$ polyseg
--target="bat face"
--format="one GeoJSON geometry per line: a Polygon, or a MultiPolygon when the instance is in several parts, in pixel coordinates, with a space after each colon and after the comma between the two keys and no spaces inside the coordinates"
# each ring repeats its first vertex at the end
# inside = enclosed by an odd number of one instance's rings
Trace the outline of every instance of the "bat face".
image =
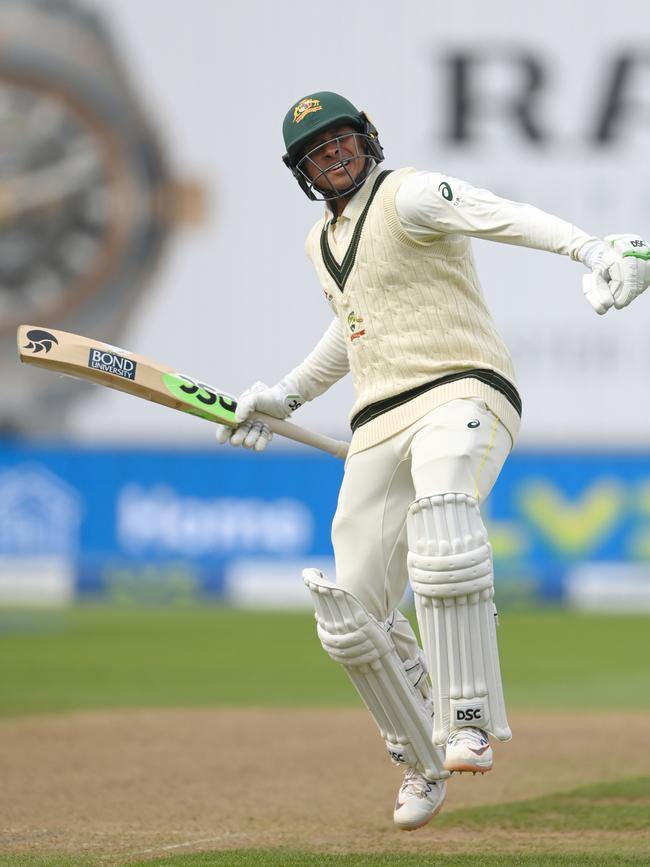
{"type": "MultiPolygon", "coordinates": [[[[235,417],[237,402],[232,396],[152,360],[112,345],[67,332],[31,325],[20,325],[17,332],[18,351],[21,361],[73,377],[94,382],[217,423],[237,428],[238,423],[235,417]]],[[[272,431],[293,440],[323,450],[344,460],[348,452],[348,444],[304,429],[285,420],[255,412],[254,419],[268,426],[272,431]]]]}
{"type": "Polygon", "coordinates": [[[235,427],[238,423],[235,418],[237,403],[235,399],[219,392],[204,383],[197,382],[188,376],[175,373],[165,373],[163,377],[163,382],[169,392],[187,405],[186,411],[204,418],[235,427]]]}
{"type": "Polygon", "coordinates": [[[67,332],[27,325],[19,326],[17,337],[20,360],[77,378],[94,381],[111,388],[129,393],[208,420],[234,427],[238,424],[235,418],[236,400],[231,396],[188,376],[124,349],[67,332]]]}

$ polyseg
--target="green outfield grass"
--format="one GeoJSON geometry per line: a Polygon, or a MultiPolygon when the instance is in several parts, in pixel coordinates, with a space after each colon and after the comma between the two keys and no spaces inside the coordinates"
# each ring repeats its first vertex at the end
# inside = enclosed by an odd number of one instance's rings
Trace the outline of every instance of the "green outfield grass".
{"type": "MultiPolygon", "coordinates": [[[[447,828],[482,829],[527,832],[557,832],[622,831],[631,837],[638,832],[647,831],[647,818],[650,807],[650,777],[620,781],[607,786],[597,785],[585,786],[571,791],[532,800],[458,811],[436,818],[436,824],[443,831],[447,828]]],[[[189,867],[263,865],[270,867],[338,867],[343,864],[347,867],[416,867],[429,864],[447,867],[562,867],[566,865],[584,865],[588,867],[611,867],[615,865],[648,865],[648,855],[625,855],[614,853],[542,854],[455,855],[387,853],[379,855],[346,855],[298,853],[280,850],[239,850],[171,856],[146,860],[122,861],[136,867],[164,867],[189,867]]],[[[106,858],[80,858],[28,855],[13,855],[10,861],[0,856],[0,867],[64,867],[81,867],[106,863],[106,858]]]]}
{"type": "MultiPolygon", "coordinates": [[[[244,612],[215,607],[141,609],[82,605],[63,611],[18,611],[0,608],[0,714],[6,717],[90,708],[224,706],[358,706],[358,699],[347,679],[319,647],[312,614],[244,612]]],[[[278,849],[174,854],[146,859],[29,853],[0,853],[0,867],[95,867],[112,864],[166,867],[240,867],[244,865],[326,867],[421,867],[539,867],[641,865],[650,863],[647,828],[650,811],[650,778],[641,778],[585,787],[532,800],[443,813],[435,820],[441,831],[460,828],[481,835],[482,829],[546,840],[545,834],[557,834],[557,853],[432,855],[392,853],[378,855],[302,853],[278,849]],[[562,855],[562,836],[608,834],[624,832],[625,854],[601,849],[562,855]]],[[[647,709],[650,705],[650,672],[647,662],[648,616],[611,617],[578,615],[563,610],[505,611],[499,632],[506,688],[510,707],[647,709]]]]}
{"type": "MultiPolygon", "coordinates": [[[[426,867],[505,867],[648,867],[647,857],[585,854],[575,855],[423,855],[419,854],[345,855],[312,854],[281,851],[229,850],[231,851],[167,857],[163,859],[128,862],[128,867],[426,867]]],[[[46,859],[35,856],[13,856],[11,861],[0,856],[0,867],[98,867],[112,863],[105,860],[50,857],[46,859]]]]}
{"type": "MultiPolygon", "coordinates": [[[[275,706],[358,705],[358,699],[347,680],[319,647],[311,614],[237,611],[216,607],[133,609],[87,605],[59,612],[0,610],[0,714],[8,716],[88,708],[175,706],[275,706]]],[[[502,616],[499,637],[506,689],[510,707],[643,709],[650,707],[650,670],[647,651],[650,617],[580,615],[556,609],[508,612],[502,616]]]]}

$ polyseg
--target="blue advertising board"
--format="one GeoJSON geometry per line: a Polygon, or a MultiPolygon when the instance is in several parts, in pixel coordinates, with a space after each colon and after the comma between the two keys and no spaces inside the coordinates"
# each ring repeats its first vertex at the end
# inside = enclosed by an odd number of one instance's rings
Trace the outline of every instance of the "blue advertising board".
{"type": "MultiPolygon", "coordinates": [[[[263,455],[231,450],[41,447],[5,443],[0,449],[0,560],[6,569],[32,557],[67,562],[74,577],[75,593],[124,598],[228,597],[233,587],[226,579],[238,562],[253,562],[261,573],[276,574],[288,563],[312,565],[315,560],[331,557],[330,525],[344,468],[340,461],[318,453],[269,451],[263,455]]],[[[503,597],[562,599],[567,577],[579,564],[650,563],[650,454],[513,453],[483,510],[493,546],[498,586],[503,597]]]]}
{"type": "Polygon", "coordinates": [[[91,449],[63,446],[40,448],[5,445],[0,451],[0,558],[65,557],[74,564],[77,591],[82,594],[130,591],[167,587],[167,591],[222,595],[226,566],[239,558],[256,558],[263,562],[326,556],[330,554],[329,527],[343,470],[340,460],[315,454],[273,454],[261,456],[244,452],[132,449],[91,449]]]}

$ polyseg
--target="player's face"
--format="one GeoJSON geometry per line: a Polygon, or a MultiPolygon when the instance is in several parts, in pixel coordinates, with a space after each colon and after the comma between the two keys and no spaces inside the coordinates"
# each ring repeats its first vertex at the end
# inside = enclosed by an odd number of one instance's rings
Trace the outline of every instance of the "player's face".
{"type": "Polygon", "coordinates": [[[327,129],[310,141],[306,150],[307,159],[303,162],[304,170],[321,189],[330,185],[336,191],[348,189],[365,167],[366,159],[363,150],[363,140],[355,134],[359,132],[352,126],[346,124],[327,129]]]}

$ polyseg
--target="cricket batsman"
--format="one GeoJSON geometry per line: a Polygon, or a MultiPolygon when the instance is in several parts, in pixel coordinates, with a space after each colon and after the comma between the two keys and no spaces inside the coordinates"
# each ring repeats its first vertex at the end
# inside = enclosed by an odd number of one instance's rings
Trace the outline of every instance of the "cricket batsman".
{"type": "Polygon", "coordinates": [[[312,568],[302,573],[316,609],[318,635],[325,651],[344,667],[377,724],[392,760],[405,768],[394,811],[394,823],[405,831],[419,828],[440,810],[451,772],[488,772],[494,763],[490,739],[510,740],[497,646],[492,556],[480,510],[518,436],[522,406],[511,358],[487,308],[475,268],[471,237],[543,250],[570,257],[590,269],[583,279],[584,296],[598,314],[628,306],[650,283],[650,247],[636,234],[611,235],[602,240],[530,205],[509,201],[448,175],[409,168],[386,170],[377,131],[366,114],[333,92],[315,92],[292,104],[284,120],[285,164],[309,199],[325,202],[325,213],[308,234],[306,246],[334,318],[313,351],[275,386],[256,383],[239,397],[237,429],[219,427],[217,440],[262,451],[271,439],[269,428],[253,418],[256,411],[284,419],[305,402],[313,400],[350,371],[356,399],[350,413],[352,439],[332,530],[337,583],[312,568]],[[409,579],[413,590],[422,649],[406,617],[396,610],[409,579]]]}

